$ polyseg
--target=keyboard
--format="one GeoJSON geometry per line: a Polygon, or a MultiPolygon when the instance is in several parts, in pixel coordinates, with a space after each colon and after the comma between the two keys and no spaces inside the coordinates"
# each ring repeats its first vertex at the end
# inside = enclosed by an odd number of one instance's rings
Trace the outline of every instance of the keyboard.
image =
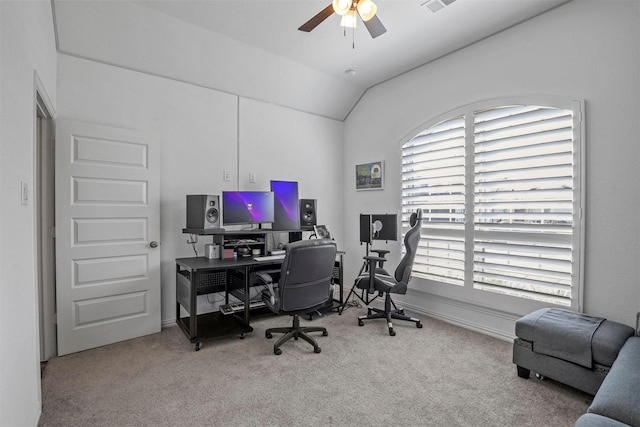
{"type": "Polygon", "coordinates": [[[282,260],[285,258],[285,254],[283,254],[281,255],[280,255],[260,256],[252,258],[256,261],[265,261],[282,260]]]}
{"type": "MultiPolygon", "coordinates": [[[[225,315],[227,315],[242,311],[244,310],[244,303],[230,303],[232,304],[223,305],[219,307],[220,312],[225,315]]],[[[249,308],[252,309],[261,308],[267,305],[261,300],[256,300],[249,303],[249,308]]]]}

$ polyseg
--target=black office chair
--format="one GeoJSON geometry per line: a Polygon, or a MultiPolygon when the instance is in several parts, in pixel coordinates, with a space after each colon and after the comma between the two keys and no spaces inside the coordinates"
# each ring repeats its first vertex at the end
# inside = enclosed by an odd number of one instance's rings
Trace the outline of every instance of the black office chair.
{"type": "Polygon", "coordinates": [[[364,326],[363,320],[383,318],[387,320],[390,336],[396,336],[392,323],[392,319],[404,320],[414,322],[418,328],[423,328],[420,319],[406,316],[403,309],[397,307],[391,298],[391,294],[406,294],[412,271],[414,259],[420,239],[422,213],[419,208],[417,213],[412,213],[410,219],[411,228],[404,237],[404,244],[406,253],[398,265],[393,276],[381,267],[376,268],[376,264],[385,261],[384,257],[367,256],[363,257],[369,264],[368,271],[362,274],[356,279],[355,286],[370,293],[378,292],[379,296],[384,294],[385,299],[384,310],[368,306],[368,314],[364,316],[358,316],[358,326],[364,326]]]}
{"type": "Polygon", "coordinates": [[[266,305],[276,314],[288,314],[293,316],[293,326],[288,328],[275,328],[267,329],[265,333],[266,338],[272,338],[273,333],[285,333],[274,345],[274,354],[281,354],[280,345],[292,338],[296,339],[301,338],[313,345],[315,354],[322,352],[314,338],[307,334],[311,332],[322,332],[323,337],[329,335],[325,327],[301,327],[299,316],[325,306],[333,297],[333,289],[332,278],[337,248],[333,241],[326,239],[312,239],[287,244],[286,249],[286,255],[281,266],[279,280],[274,284],[273,275],[268,272],[256,272],[256,276],[260,278],[268,287],[262,291],[262,298],[266,305]]]}

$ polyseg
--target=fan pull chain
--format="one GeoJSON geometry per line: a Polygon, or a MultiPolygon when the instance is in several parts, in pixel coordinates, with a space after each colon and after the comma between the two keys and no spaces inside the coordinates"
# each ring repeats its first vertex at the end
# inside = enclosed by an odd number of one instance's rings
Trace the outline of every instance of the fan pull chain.
{"type": "Polygon", "coordinates": [[[355,47],[355,25],[352,29],[352,48],[354,51],[355,47]]]}

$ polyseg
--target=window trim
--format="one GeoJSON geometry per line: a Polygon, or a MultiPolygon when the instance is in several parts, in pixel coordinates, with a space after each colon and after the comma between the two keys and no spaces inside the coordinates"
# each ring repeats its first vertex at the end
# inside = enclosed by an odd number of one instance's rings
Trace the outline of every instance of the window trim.
{"type": "MultiPolygon", "coordinates": [[[[585,101],[545,96],[534,96],[526,95],[483,100],[455,108],[428,120],[403,137],[398,145],[400,162],[402,164],[402,147],[421,132],[441,122],[463,115],[465,119],[465,129],[472,130],[465,133],[465,145],[467,158],[473,159],[473,121],[475,112],[507,105],[534,105],[553,108],[561,108],[574,111],[573,121],[576,152],[574,156],[574,173],[577,177],[574,191],[578,199],[574,201],[575,222],[573,233],[573,250],[577,252],[575,260],[572,264],[572,277],[575,284],[572,291],[570,307],[562,306],[577,311],[582,311],[584,306],[584,278],[586,206],[586,146],[584,113],[585,109],[585,101]]],[[[456,286],[414,276],[412,289],[418,292],[423,292],[509,313],[525,314],[538,308],[547,307],[553,304],[474,289],[473,282],[467,275],[473,274],[473,268],[465,268],[465,279],[464,286],[456,286]]],[[[466,250],[473,252],[473,227],[468,227],[465,233],[466,250]]],[[[473,192],[466,192],[466,207],[472,206],[473,192]]],[[[403,207],[403,195],[401,186],[399,200],[401,210],[403,207]]],[[[402,229],[404,234],[408,226],[403,217],[402,229]]],[[[469,178],[473,182],[472,174],[467,173],[467,186],[469,178]]],[[[400,167],[400,181],[402,184],[402,167],[400,167]]],[[[473,164],[465,167],[473,169],[473,164]]]]}

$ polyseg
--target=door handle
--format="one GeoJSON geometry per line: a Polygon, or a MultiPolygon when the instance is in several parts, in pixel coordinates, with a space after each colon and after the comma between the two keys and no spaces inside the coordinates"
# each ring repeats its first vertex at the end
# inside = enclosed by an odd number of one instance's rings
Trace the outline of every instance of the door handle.
{"type": "Polygon", "coordinates": [[[153,248],[157,248],[159,246],[158,242],[154,241],[151,241],[150,243],[150,247],[153,248]]]}

